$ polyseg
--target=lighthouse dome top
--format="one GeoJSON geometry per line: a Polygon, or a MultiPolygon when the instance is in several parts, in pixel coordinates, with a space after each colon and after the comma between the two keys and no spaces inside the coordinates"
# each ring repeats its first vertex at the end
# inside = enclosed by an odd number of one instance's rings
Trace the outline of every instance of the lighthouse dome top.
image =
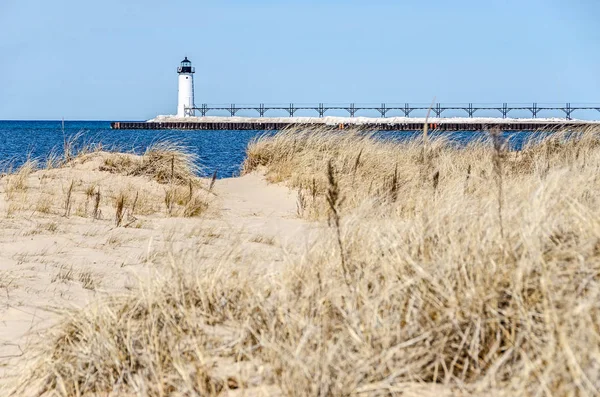
{"type": "Polygon", "coordinates": [[[191,65],[191,61],[186,57],[185,58],[181,63],[181,65],[182,66],[178,67],[178,73],[195,73],[195,67],[194,69],[191,65]]]}

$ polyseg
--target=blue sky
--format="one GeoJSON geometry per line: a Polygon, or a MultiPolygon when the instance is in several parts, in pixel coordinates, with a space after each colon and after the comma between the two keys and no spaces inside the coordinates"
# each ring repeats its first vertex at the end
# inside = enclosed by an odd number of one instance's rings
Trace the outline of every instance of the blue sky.
{"type": "Polygon", "coordinates": [[[439,102],[600,102],[600,0],[522,0],[390,1],[378,0],[264,1],[219,0],[209,1],[110,0],[94,1],[68,0],[0,0],[0,119],[47,119],[134,120],[175,113],[177,97],[176,67],[186,54],[196,67],[196,104],[207,103],[419,102],[428,104],[435,95],[439,102]]]}

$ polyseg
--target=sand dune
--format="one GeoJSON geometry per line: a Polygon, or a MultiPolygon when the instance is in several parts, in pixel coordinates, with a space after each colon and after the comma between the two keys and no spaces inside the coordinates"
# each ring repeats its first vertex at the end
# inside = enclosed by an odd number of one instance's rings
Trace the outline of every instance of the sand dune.
{"type": "MultiPolygon", "coordinates": [[[[0,212],[2,216],[0,236],[0,379],[9,380],[10,368],[19,362],[31,341],[39,337],[39,332],[58,321],[65,309],[81,308],[93,301],[136,288],[140,280],[160,271],[155,265],[157,258],[201,248],[203,258],[222,258],[234,244],[243,255],[236,259],[242,263],[248,256],[264,267],[263,271],[276,271],[282,265],[282,246],[298,247],[297,240],[306,237],[310,224],[296,216],[296,195],[285,187],[269,184],[259,172],[236,178],[217,180],[208,198],[211,207],[203,216],[190,218],[168,216],[162,199],[166,187],[145,177],[120,175],[99,170],[107,155],[99,152],[82,162],[63,168],[34,171],[27,175],[22,191],[8,194],[7,187],[10,181],[0,181],[0,212]],[[138,199],[136,212],[126,222],[129,227],[115,227],[113,201],[121,191],[132,197],[138,192],[143,192],[144,200],[138,199]],[[93,198],[85,193],[92,187],[102,193],[101,217],[97,220],[92,217],[93,198]],[[70,182],[74,181],[70,214],[66,216],[64,202],[70,182]],[[40,212],[41,200],[49,206],[40,212]]],[[[201,185],[208,186],[211,180],[198,180],[201,185]]]]}
{"type": "Polygon", "coordinates": [[[1,178],[0,289],[2,384],[16,395],[109,396],[361,395],[464,396],[597,395],[600,388],[598,329],[600,286],[600,178],[600,135],[598,130],[558,132],[527,144],[518,152],[508,151],[500,133],[492,131],[487,139],[459,148],[441,137],[398,142],[351,130],[342,133],[320,128],[288,130],[259,139],[248,147],[241,177],[215,181],[196,178],[190,158],[162,147],[139,156],[100,152],[90,153],[42,171],[29,164],[1,178]]]}

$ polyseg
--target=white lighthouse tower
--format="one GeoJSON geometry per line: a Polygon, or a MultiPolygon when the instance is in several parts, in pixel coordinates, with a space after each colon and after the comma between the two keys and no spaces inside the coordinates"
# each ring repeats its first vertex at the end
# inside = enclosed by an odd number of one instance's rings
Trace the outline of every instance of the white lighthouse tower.
{"type": "Polygon", "coordinates": [[[195,70],[186,56],[177,70],[179,76],[178,79],[178,100],[177,117],[184,117],[195,116],[195,112],[192,108],[194,107],[194,96],[193,75],[195,70]]]}

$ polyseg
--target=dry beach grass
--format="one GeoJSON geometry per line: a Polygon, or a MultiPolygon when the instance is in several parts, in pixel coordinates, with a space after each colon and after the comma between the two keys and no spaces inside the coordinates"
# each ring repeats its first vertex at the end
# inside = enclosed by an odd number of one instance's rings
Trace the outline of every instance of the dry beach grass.
{"type": "Polygon", "coordinates": [[[165,211],[170,215],[196,216],[207,209],[211,191],[201,184],[197,176],[198,170],[195,157],[177,143],[159,142],[149,147],[142,156],[128,153],[102,151],[102,147],[84,147],[77,152],[68,151],[63,159],[51,158],[44,169],[36,173],[37,178],[29,181],[30,176],[40,168],[36,161],[28,160],[14,172],[7,172],[0,176],[5,179],[4,194],[9,205],[8,216],[20,211],[32,211],[32,213],[61,214],[68,218],[74,210],[79,216],[96,218],[112,216],[120,226],[119,220],[126,214],[131,218],[135,218],[134,213],[148,215],[165,211]]]}
{"type": "MultiPolygon", "coordinates": [[[[232,238],[208,259],[196,245],[179,251],[171,249],[155,259],[162,266],[138,287],[103,299],[71,314],[47,332],[46,341],[34,348],[13,395],[35,392],[50,395],[316,395],[402,395],[595,396],[600,390],[600,135],[598,129],[576,134],[555,133],[516,152],[509,152],[498,134],[459,149],[442,138],[398,142],[384,141],[366,132],[303,128],[261,138],[249,145],[243,179],[262,172],[270,182],[286,184],[296,195],[296,215],[316,225],[310,238],[296,240],[294,249],[283,249],[280,267],[265,270],[259,254],[246,255],[246,246],[232,238]]],[[[258,235],[250,243],[270,250],[279,244],[274,237],[258,235]]],[[[18,173],[6,182],[12,195],[24,194],[18,173]]],[[[115,160],[112,166],[127,170],[140,169],[115,160]]]]}
{"type": "MultiPolygon", "coordinates": [[[[248,256],[262,264],[257,271],[269,271],[281,263],[279,243],[305,223],[299,219],[281,219],[289,213],[294,218],[294,199],[284,187],[270,186],[257,175],[220,180],[196,178],[193,159],[180,147],[170,145],[162,156],[135,155],[85,147],[80,151],[71,151],[67,158],[55,158],[43,168],[33,163],[0,176],[0,350],[0,395],[8,395],[32,358],[52,340],[43,330],[79,309],[114,296],[126,295],[154,277],[162,278],[170,256],[192,251],[195,260],[214,262],[226,252],[231,265],[241,266],[248,256]],[[259,201],[247,199],[263,195],[268,196],[259,201]],[[152,168],[144,165],[151,161],[157,162],[152,168]],[[139,169],[154,170],[140,174],[139,169]],[[188,164],[177,159],[191,159],[188,164]]],[[[35,395],[35,388],[27,387],[12,395],[35,395]]]]}

